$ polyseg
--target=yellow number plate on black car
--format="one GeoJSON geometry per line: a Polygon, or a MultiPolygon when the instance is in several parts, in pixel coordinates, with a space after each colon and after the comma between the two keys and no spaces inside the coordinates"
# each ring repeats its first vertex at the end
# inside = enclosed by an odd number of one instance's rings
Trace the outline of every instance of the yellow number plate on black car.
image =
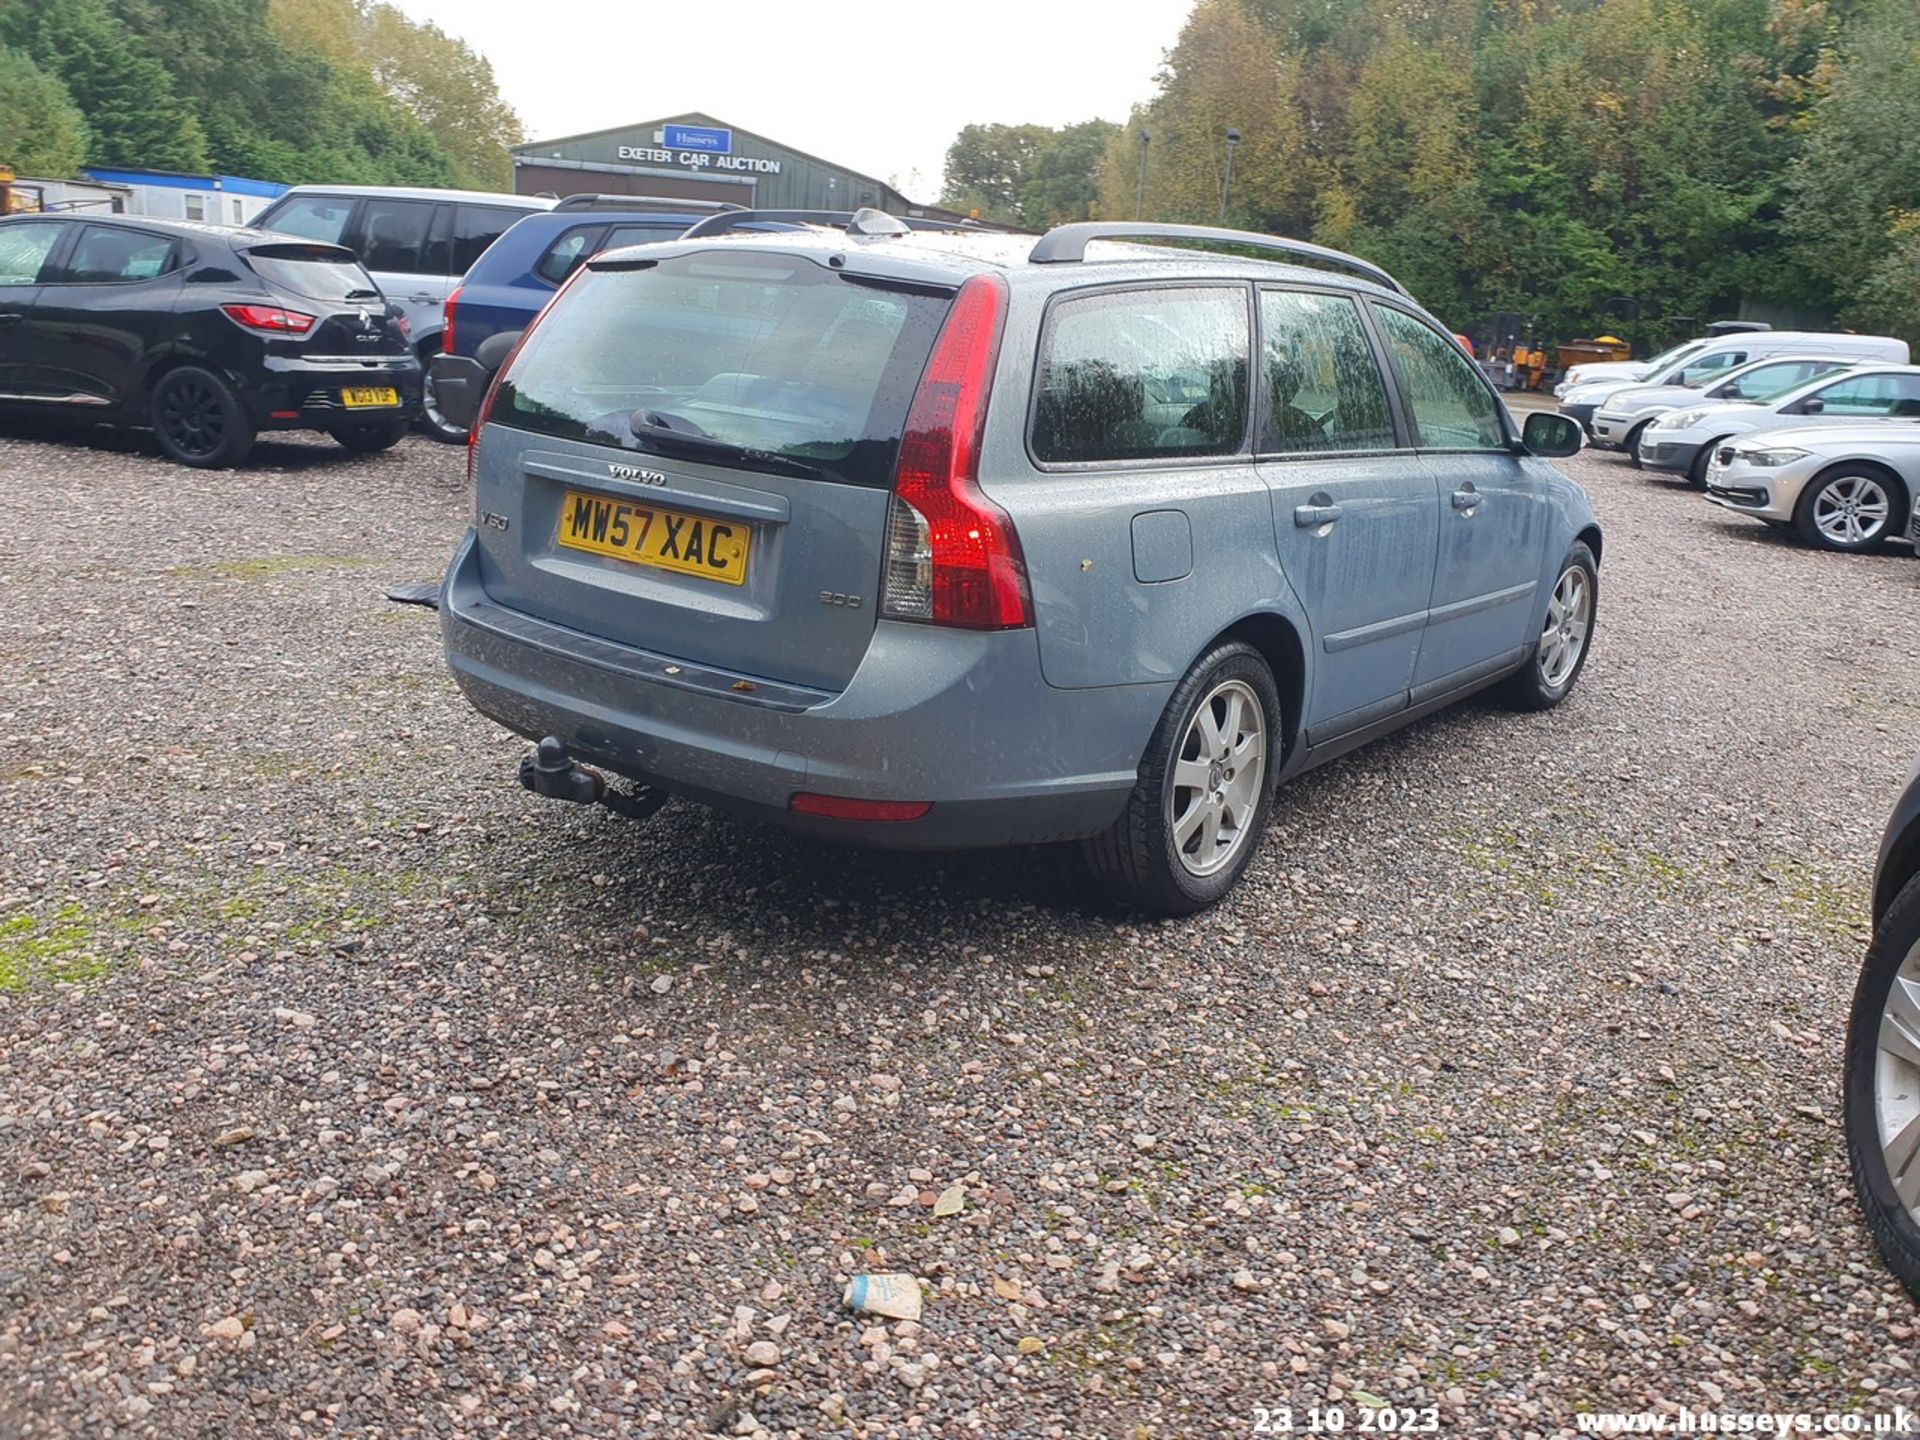
{"type": "Polygon", "coordinates": [[[396,389],[387,387],[367,388],[344,388],[341,393],[342,404],[348,408],[378,408],[399,406],[399,397],[396,389]]]}
{"type": "Polygon", "coordinates": [[[744,583],[750,542],[750,527],[741,523],[700,517],[623,500],[570,490],[564,493],[556,539],[560,545],[629,562],[736,585],[744,583]]]}

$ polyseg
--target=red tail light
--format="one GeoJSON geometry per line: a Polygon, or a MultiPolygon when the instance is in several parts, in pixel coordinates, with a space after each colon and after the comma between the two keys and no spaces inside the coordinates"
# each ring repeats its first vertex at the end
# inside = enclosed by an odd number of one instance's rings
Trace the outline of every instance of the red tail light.
{"type": "Polygon", "coordinates": [[[1010,517],[980,491],[977,482],[980,443],[1007,305],[1007,285],[998,275],[980,275],[966,282],[954,301],[912,403],[900,447],[888,517],[881,613],[889,617],[980,629],[1020,628],[1032,625],[1032,607],[1024,559],[1010,517]]]}
{"type": "Polygon", "coordinates": [[[932,810],[931,802],[915,801],[886,801],[866,800],[796,791],[790,798],[790,808],[796,812],[839,819],[881,822],[901,822],[919,819],[932,810]]]}
{"type": "Polygon", "coordinates": [[[278,334],[303,334],[312,328],[315,322],[314,316],[273,306],[250,304],[226,304],[221,307],[228,317],[245,328],[258,332],[278,334]]]}
{"type": "Polygon", "coordinates": [[[463,287],[456,287],[449,295],[444,303],[443,314],[444,326],[442,336],[442,352],[450,354],[454,352],[456,307],[463,287]]]}

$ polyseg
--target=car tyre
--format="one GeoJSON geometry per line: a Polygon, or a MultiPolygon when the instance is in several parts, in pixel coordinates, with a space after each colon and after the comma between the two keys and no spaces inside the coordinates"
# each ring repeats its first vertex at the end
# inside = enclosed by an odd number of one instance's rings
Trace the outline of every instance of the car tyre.
{"type": "Polygon", "coordinates": [[[1505,684],[1505,697],[1517,709],[1542,712],[1558,705],[1573,691],[1589,655],[1599,600],[1597,565],[1590,547],[1577,541],[1567,554],[1551,589],[1539,639],[1527,661],[1505,684]]]}
{"type": "Polygon", "coordinates": [[[1690,485],[1696,489],[1703,490],[1707,489],[1707,471],[1713,456],[1721,446],[1732,437],[1723,435],[1715,438],[1699,449],[1689,467],[1687,478],[1690,485]]]}
{"type": "Polygon", "coordinates": [[[231,386],[215,372],[196,366],[180,366],[163,374],[153,388],[149,405],[149,422],[164,453],[178,463],[198,468],[225,468],[243,462],[257,438],[255,428],[231,386]]]}
{"type": "Polygon", "coordinates": [[[1848,553],[1867,553],[1878,550],[1890,536],[1905,533],[1909,498],[1897,478],[1881,467],[1861,462],[1844,462],[1826,470],[1804,489],[1795,509],[1795,527],[1804,541],[1817,548],[1848,553]]]}
{"type": "Polygon", "coordinates": [[[1282,711],[1272,671],[1254,646],[1226,640],[1200,658],[1175,689],[1149,743],[1124,811],[1106,832],[1084,843],[1084,850],[1093,873],[1109,890],[1142,910],[1165,915],[1188,915],[1216,903],[1231,889],[1251,861],[1268,821],[1282,748],[1282,711]]]}
{"type": "Polygon", "coordinates": [[[1644,421],[1633,427],[1626,437],[1622,447],[1634,468],[1644,468],[1640,452],[1640,442],[1645,432],[1653,421],[1644,421]]]}
{"type": "Polygon", "coordinates": [[[454,423],[441,413],[435,401],[435,387],[428,370],[433,355],[439,352],[438,340],[418,351],[423,372],[422,381],[422,407],[416,423],[421,432],[438,441],[450,444],[464,444],[468,438],[468,427],[454,423]]]}
{"type": "Polygon", "coordinates": [[[1920,1221],[1901,1197],[1902,1184],[1912,1196],[1920,1159],[1903,1143],[1909,1124],[1882,1140],[1888,1127],[1908,1120],[1920,1126],[1920,878],[1908,881],[1879,922],[1858,979],[1847,1027],[1843,1093],[1844,1129],[1854,1189],[1866,1224],[1884,1261],[1912,1297],[1920,1302],[1920,1221]],[[1906,1161],[1897,1180],[1893,1168],[1904,1153],[1906,1161]],[[1894,1040],[1893,1049],[1882,1050],[1883,1038],[1894,1040]],[[1889,1015],[1889,1000],[1898,1007],[1889,1015]]]}
{"type": "Polygon", "coordinates": [[[408,427],[408,422],[402,419],[379,422],[337,426],[329,431],[334,440],[349,451],[365,454],[377,453],[391,448],[402,439],[408,427]]]}

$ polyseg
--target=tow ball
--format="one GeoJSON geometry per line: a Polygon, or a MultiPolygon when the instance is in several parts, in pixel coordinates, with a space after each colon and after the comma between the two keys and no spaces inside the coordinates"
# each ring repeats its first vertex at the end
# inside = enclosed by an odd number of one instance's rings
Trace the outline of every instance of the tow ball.
{"type": "Polygon", "coordinates": [[[518,773],[520,785],[535,794],[569,803],[597,805],[630,819],[646,819],[662,808],[670,797],[664,789],[644,785],[629,793],[615,788],[598,772],[579,764],[571,759],[565,741],[550,735],[539,742],[534,753],[521,760],[518,773]]]}

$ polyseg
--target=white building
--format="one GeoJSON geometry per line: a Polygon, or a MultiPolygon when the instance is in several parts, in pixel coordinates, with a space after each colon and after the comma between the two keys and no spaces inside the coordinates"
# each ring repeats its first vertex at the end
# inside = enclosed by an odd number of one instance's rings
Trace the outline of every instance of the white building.
{"type": "Polygon", "coordinates": [[[181,219],[228,225],[246,225],[289,187],[278,183],[225,175],[191,175],[149,170],[94,167],[85,172],[88,178],[103,185],[122,187],[128,192],[124,213],[159,218],[181,219]]]}

